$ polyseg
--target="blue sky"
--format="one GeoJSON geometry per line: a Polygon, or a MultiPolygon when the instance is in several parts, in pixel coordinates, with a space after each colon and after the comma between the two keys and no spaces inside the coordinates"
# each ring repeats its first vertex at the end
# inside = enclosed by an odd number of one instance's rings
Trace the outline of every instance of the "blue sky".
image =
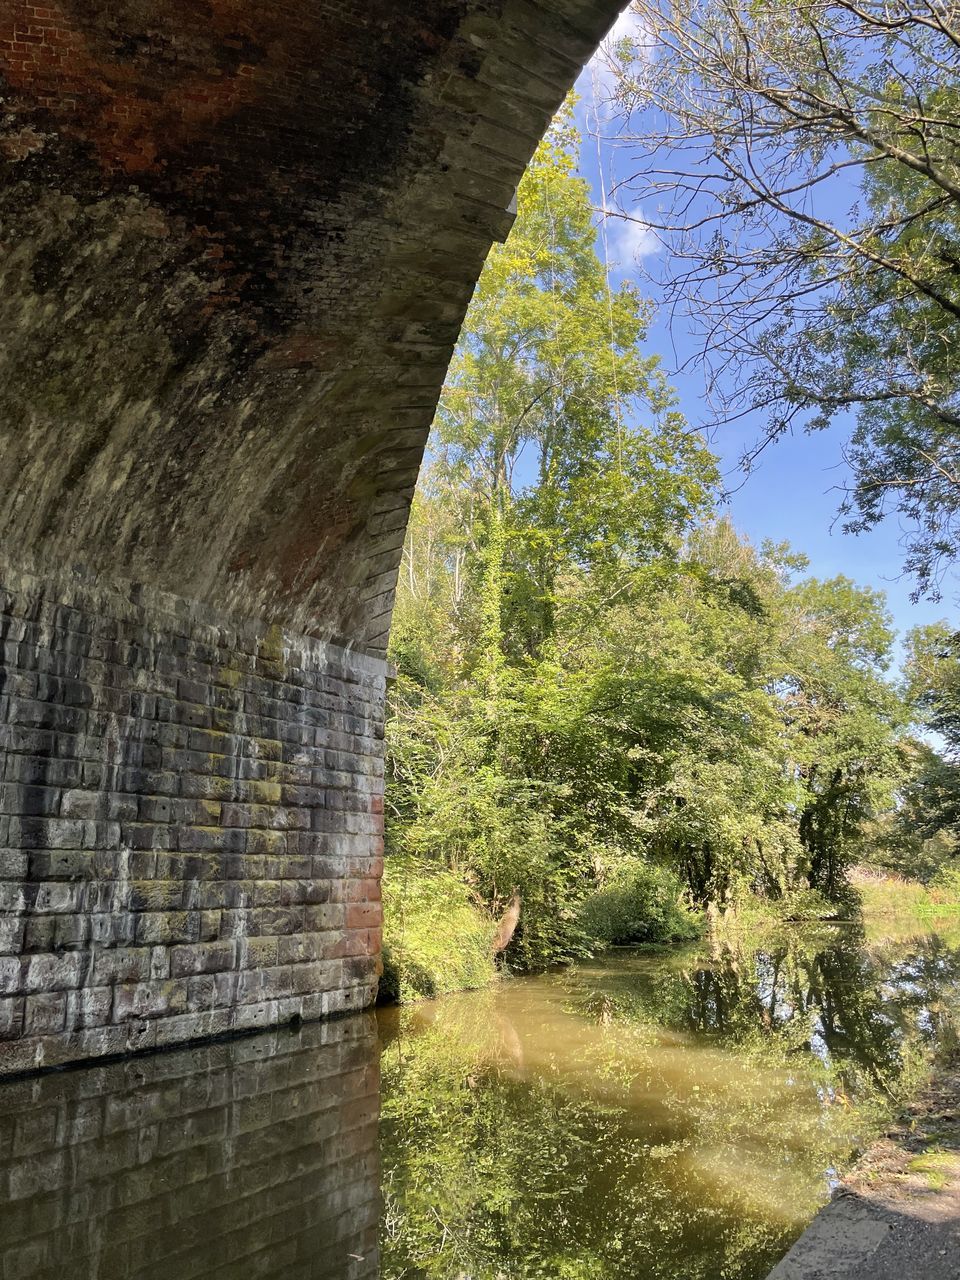
{"type": "MultiPolygon", "coordinates": [[[[753,540],[787,541],[810,558],[810,572],[823,578],[842,573],[863,584],[884,590],[895,624],[901,635],[913,625],[955,617],[960,581],[956,573],[945,579],[941,602],[911,601],[912,581],[901,576],[901,528],[895,515],[867,534],[845,534],[837,517],[843,475],[842,446],[848,428],[839,420],[832,430],[808,434],[799,432],[768,448],[747,478],[738,471],[739,458],[756,438],[759,424],[744,423],[718,429],[710,437],[711,446],[720,459],[731,493],[727,510],[737,527],[753,540]]],[[[578,121],[583,132],[582,171],[592,184],[598,208],[603,206],[600,167],[607,190],[626,173],[627,152],[597,143],[591,133],[603,132],[604,62],[599,55],[578,80],[578,121]]],[[[677,374],[673,371],[697,349],[694,338],[682,330],[682,320],[675,320],[671,331],[662,315],[652,326],[648,344],[659,353],[680,396],[680,408],[691,423],[702,424],[709,416],[704,407],[704,385],[695,368],[677,374]]],[[[638,275],[637,263],[665,250],[640,224],[610,218],[607,223],[607,251],[612,283],[638,275]]],[[[633,34],[636,29],[627,11],[614,27],[613,37],[633,34]]],[[[656,301],[656,289],[645,278],[639,282],[643,293],[656,301]]]]}

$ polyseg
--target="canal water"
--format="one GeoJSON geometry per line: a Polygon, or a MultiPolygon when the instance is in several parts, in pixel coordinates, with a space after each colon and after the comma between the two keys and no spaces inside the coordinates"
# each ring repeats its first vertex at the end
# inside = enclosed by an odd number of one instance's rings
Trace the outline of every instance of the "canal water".
{"type": "Polygon", "coordinates": [[[0,1085],[0,1277],[4,1280],[224,1280],[228,1277],[314,1280],[761,1280],[818,1209],[853,1151],[883,1127],[897,1101],[920,1078],[927,1053],[955,1040],[960,1016],[960,931],[845,927],[810,935],[790,931],[758,941],[657,954],[621,950],[576,967],[415,1006],[0,1085]]]}

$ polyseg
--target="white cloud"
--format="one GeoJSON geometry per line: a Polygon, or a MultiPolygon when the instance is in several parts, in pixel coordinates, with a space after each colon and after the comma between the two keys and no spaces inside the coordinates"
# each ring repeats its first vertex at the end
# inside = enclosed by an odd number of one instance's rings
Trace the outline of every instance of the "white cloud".
{"type": "Polygon", "coordinates": [[[610,266],[626,274],[642,259],[657,253],[661,246],[656,233],[643,221],[641,211],[637,208],[624,217],[624,211],[613,206],[612,198],[606,193],[615,191],[617,149],[605,135],[617,108],[614,96],[621,77],[655,56],[655,38],[631,3],[620,13],[578,80],[577,87],[581,100],[577,110],[585,133],[593,137],[597,145],[596,173],[591,177],[600,205],[605,206],[602,230],[610,266]],[[629,48],[622,43],[626,40],[633,42],[629,48]]]}
{"type": "Polygon", "coordinates": [[[610,103],[620,76],[638,61],[649,59],[653,52],[653,42],[641,16],[629,5],[620,14],[597,49],[586,70],[593,90],[594,106],[598,114],[609,114],[610,103]],[[621,53],[620,46],[626,38],[634,42],[630,53],[625,58],[621,53]]]}
{"type": "Polygon", "coordinates": [[[608,242],[611,250],[624,266],[635,263],[640,259],[657,253],[661,247],[656,232],[637,215],[632,215],[628,218],[607,216],[608,242]]]}
{"type": "Polygon", "coordinates": [[[643,220],[639,212],[625,216],[619,211],[610,210],[605,214],[604,229],[607,253],[610,267],[619,268],[626,273],[642,259],[656,254],[661,247],[657,235],[643,220]]]}
{"type": "Polygon", "coordinates": [[[645,28],[639,15],[633,9],[631,4],[620,13],[601,44],[614,45],[619,41],[626,38],[639,38],[643,35],[645,28]]]}

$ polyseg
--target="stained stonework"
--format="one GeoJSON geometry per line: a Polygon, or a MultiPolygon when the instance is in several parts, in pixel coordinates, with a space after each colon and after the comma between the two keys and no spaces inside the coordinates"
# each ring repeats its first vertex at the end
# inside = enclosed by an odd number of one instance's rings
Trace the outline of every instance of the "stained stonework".
{"type": "Polygon", "coordinates": [[[256,626],[238,629],[155,596],[146,604],[75,588],[68,606],[62,584],[52,601],[27,578],[11,586],[9,574],[0,595],[2,785],[0,789],[0,1074],[363,1008],[374,999],[379,966],[384,661],[256,626]]]}
{"type": "Polygon", "coordinates": [[[270,0],[1,0],[0,73],[5,83],[0,129],[0,448],[0,547],[39,573],[77,562],[110,578],[141,581],[246,617],[261,617],[312,634],[384,645],[406,515],[434,406],[469,296],[492,240],[507,233],[515,185],[553,111],[617,12],[619,0],[320,0],[309,4],[270,0]]]}
{"type": "Polygon", "coordinates": [[[379,1275],[377,1233],[380,1204],[378,1169],[378,1047],[373,1016],[367,1016],[221,1044],[0,1085],[0,1276],[17,1280],[233,1280],[242,1275],[268,1280],[374,1280],[379,1275]]]}
{"type": "Polygon", "coordinates": [[[514,188],[548,121],[623,2],[619,0],[0,0],[0,550],[3,555],[0,860],[0,1073],[360,1005],[372,997],[377,960],[380,769],[385,647],[407,514],[430,422],[467,302],[492,241],[507,234],[514,188]]]}

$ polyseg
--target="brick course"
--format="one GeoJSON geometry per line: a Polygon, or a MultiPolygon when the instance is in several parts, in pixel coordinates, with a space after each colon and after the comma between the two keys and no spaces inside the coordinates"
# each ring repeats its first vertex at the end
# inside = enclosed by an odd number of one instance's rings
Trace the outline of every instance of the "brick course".
{"type": "Polygon", "coordinates": [[[6,251],[0,256],[0,761],[0,1074],[358,1007],[372,996],[379,955],[384,659],[404,532],[429,425],[469,299],[491,244],[509,231],[514,190],[539,137],[624,0],[316,0],[312,2],[9,0],[0,6],[0,211],[6,251]]]}
{"type": "Polygon", "coordinates": [[[0,1072],[7,1073],[359,1008],[373,1002],[379,969],[383,705],[386,669],[383,658],[251,625],[238,627],[174,599],[72,588],[70,606],[33,579],[8,572],[0,590],[0,1072]]]}
{"type": "MultiPolygon", "coordinates": [[[[0,388],[0,546],[40,572],[79,562],[111,581],[132,579],[288,627],[385,646],[408,509],[442,380],[474,285],[492,241],[506,236],[516,184],[545,127],[624,0],[311,0],[118,2],[114,0],[6,0],[0,7],[0,218],[8,251],[0,264],[0,342],[5,366],[0,388]]],[[[98,706],[108,715],[151,715],[182,730],[163,743],[168,750],[216,750],[189,742],[190,731],[229,733],[229,715],[244,710],[228,688],[208,703],[204,673],[180,671],[173,652],[153,686],[102,690],[98,706]]],[[[32,702],[60,704],[56,732],[75,732],[90,711],[84,680],[68,662],[58,673],[27,673],[14,692],[26,728],[32,702]]],[[[355,713],[325,708],[348,751],[355,713]]],[[[270,693],[251,689],[258,717],[284,716],[269,708],[270,693]]],[[[111,639],[89,661],[115,662],[111,639]]],[[[139,637],[129,637],[129,665],[138,666],[139,637]]]]}

